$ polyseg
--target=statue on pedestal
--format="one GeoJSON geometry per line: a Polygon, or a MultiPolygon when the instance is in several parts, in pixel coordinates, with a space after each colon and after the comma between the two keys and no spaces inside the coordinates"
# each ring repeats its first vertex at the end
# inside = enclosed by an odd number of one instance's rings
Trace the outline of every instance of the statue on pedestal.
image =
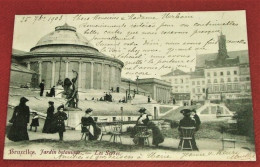
{"type": "Polygon", "coordinates": [[[65,78],[63,84],[64,91],[61,93],[66,97],[64,98],[68,100],[67,101],[65,105],[66,106],[72,108],[78,108],[78,103],[79,99],[78,94],[78,72],[73,70],[71,71],[77,75],[71,80],[69,78],[65,78]],[[72,89],[71,87],[72,85],[72,89]]]}

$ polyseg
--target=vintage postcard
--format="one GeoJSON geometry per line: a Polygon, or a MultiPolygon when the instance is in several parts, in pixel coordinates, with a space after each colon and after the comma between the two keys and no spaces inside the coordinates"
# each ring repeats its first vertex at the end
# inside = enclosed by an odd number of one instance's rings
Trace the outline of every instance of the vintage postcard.
{"type": "Polygon", "coordinates": [[[172,161],[176,160],[187,161],[191,160],[212,161],[256,161],[254,134],[249,55],[247,38],[246,11],[239,11],[177,12],[139,13],[93,14],[15,15],[8,108],[7,113],[4,159],[25,160],[148,160],[172,161]]]}

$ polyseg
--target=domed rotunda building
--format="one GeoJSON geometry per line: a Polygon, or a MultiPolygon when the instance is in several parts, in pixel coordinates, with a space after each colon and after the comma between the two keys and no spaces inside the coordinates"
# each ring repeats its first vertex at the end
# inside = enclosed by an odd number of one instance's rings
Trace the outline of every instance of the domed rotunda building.
{"type": "Polygon", "coordinates": [[[14,58],[23,64],[26,63],[28,68],[38,73],[33,79],[32,84],[37,88],[41,80],[45,80],[45,84],[46,90],[57,85],[66,78],[72,79],[74,77],[73,70],[78,72],[78,86],[79,90],[93,89],[100,90],[107,90],[113,88],[114,90],[118,87],[120,87],[121,77],[121,71],[124,65],[122,61],[108,56],[100,52],[95,48],[90,43],[85,37],[77,32],[75,27],[64,24],[65,25],[56,27],[54,31],[42,37],[35,46],[30,49],[30,51],[19,55],[13,54],[14,58]]]}

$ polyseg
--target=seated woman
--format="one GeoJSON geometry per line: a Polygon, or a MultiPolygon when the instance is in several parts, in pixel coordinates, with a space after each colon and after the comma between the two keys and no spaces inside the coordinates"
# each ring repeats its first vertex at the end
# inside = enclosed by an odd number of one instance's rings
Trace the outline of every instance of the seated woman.
{"type": "MultiPolygon", "coordinates": [[[[133,134],[134,132],[133,136],[134,136],[138,133],[137,130],[138,126],[143,126],[148,128],[145,129],[151,129],[152,131],[153,140],[152,143],[153,145],[157,146],[164,141],[164,138],[159,128],[151,121],[149,121],[149,118],[145,108],[141,108],[138,112],[141,114],[137,120],[136,126],[134,127],[133,134]]],[[[144,138],[135,138],[134,141],[134,143],[141,145],[144,145],[144,138]]],[[[147,133],[149,132],[144,132],[147,133]]]]}
{"type": "MultiPolygon", "coordinates": [[[[191,115],[191,110],[187,109],[184,109],[180,111],[184,116],[185,117],[181,120],[180,121],[178,130],[179,130],[180,133],[181,131],[181,127],[192,127],[196,128],[196,124],[195,120],[192,119],[190,115],[191,115]]],[[[198,150],[198,147],[197,147],[194,135],[194,134],[193,132],[191,143],[193,151],[194,150],[198,150]]],[[[188,148],[190,147],[188,142],[183,142],[185,141],[181,138],[179,145],[179,149],[183,143],[183,145],[184,148],[188,148]]]]}
{"type": "Polygon", "coordinates": [[[101,129],[96,125],[96,123],[92,117],[91,117],[93,109],[89,108],[85,111],[85,117],[84,115],[81,119],[81,125],[82,129],[81,134],[82,132],[82,139],[85,133],[85,139],[86,141],[86,136],[88,133],[89,137],[89,140],[97,140],[99,137],[101,133],[101,129]]]}

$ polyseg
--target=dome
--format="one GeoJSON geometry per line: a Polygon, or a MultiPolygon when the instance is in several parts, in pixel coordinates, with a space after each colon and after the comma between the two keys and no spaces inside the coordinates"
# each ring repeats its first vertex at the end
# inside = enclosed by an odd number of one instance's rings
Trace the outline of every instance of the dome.
{"type": "Polygon", "coordinates": [[[33,52],[56,52],[54,51],[60,52],[64,51],[65,52],[69,51],[72,52],[86,52],[86,50],[90,50],[97,51],[89,41],[82,35],[76,32],[76,28],[69,25],[65,23],[65,24],[61,26],[57,26],[54,31],[42,37],[38,42],[30,51],[33,52]]]}

